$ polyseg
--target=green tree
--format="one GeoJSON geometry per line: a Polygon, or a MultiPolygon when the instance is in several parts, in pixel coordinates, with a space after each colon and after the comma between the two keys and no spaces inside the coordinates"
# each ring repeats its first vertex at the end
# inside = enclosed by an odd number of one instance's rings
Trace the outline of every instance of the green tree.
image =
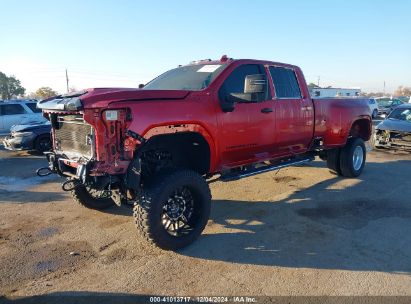
{"type": "Polygon", "coordinates": [[[308,85],[309,88],[321,88],[319,86],[312,82],[311,81],[308,85]]]}
{"type": "Polygon", "coordinates": [[[0,95],[2,99],[10,99],[14,96],[16,96],[23,95],[25,92],[25,88],[21,86],[21,82],[14,76],[8,76],[0,71],[0,95]]]}
{"type": "Polygon", "coordinates": [[[40,87],[34,94],[34,96],[38,99],[45,99],[58,95],[58,93],[51,88],[49,87],[40,87]]]}

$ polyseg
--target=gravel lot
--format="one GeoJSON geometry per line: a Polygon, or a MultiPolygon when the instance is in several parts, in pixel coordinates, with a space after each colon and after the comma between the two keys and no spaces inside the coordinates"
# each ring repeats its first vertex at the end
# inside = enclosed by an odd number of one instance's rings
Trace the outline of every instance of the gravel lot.
{"type": "Polygon", "coordinates": [[[365,171],[359,179],[342,179],[330,173],[323,162],[317,161],[305,166],[289,168],[230,183],[216,183],[212,185],[213,202],[211,218],[201,238],[191,246],[176,253],[163,251],[146,245],[136,234],[130,208],[114,208],[104,212],[89,210],[75,205],[68,194],[61,191],[58,177],[42,179],[34,176],[34,170],[46,163],[43,158],[23,152],[0,151],[0,296],[27,296],[36,294],[78,292],[103,292],[116,294],[185,296],[194,295],[382,295],[411,295],[411,154],[398,152],[376,151],[369,153],[365,171]]]}

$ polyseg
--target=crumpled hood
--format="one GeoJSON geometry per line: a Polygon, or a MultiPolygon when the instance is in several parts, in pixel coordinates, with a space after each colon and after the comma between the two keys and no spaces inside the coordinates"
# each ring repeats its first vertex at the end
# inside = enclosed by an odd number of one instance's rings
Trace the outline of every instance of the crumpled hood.
{"type": "Polygon", "coordinates": [[[93,88],[91,89],[86,89],[85,91],[62,95],[40,101],[37,106],[42,109],[57,110],[70,110],[69,104],[71,103],[77,106],[77,101],[80,100],[82,109],[93,108],[102,108],[106,107],[111,103],[119,101],[126,101],[159,100],[173,100],[186,98],[190,93],[190,91],[182,90],[149,90],[130,88],[93,88]]]}
{"type": "Polygon", "coordinates": [[[396,120],[391,119],[387,119],[385,120],[379,124],[378,124],[376,128],[380,130],[394,131],[407,132],[411,132],[411,123],[406,121],[396,120]]]}

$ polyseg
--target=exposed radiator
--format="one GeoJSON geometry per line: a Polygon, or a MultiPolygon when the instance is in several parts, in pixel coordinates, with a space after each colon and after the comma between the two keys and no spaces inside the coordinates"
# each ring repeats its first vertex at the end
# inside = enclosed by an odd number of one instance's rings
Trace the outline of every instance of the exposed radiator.
{"type": "Polygon", "coordinates": [[[93,130],[91,125],[85,123],[84,121],[77,119],[70,120],[71,117],[66,117],[62,116],[64,117],[59,117],[59,128],[55,130],[56,145],[56,149],[64,153],[67,152],[75,153],[90,158],[92,157],[92,142],[93,130]]]}

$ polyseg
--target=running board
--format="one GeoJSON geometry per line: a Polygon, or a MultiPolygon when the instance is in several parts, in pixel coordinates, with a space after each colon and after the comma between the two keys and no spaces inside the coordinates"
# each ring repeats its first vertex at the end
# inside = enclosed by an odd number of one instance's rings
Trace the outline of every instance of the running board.
{"type": "Polygon", "coordinates": [[[262,173],[265,173],[271,171],[276,170],[287,167],[307,163],[312,161],[316,158],[312,156],[309,157],[301,159],[296,159],[282,162],[278,164],[272,165],[268,165],[240,172],[229,173],[221,175],[218,179],[219,180],[225,182],[237,180],[255,175],[262,173]]]}

